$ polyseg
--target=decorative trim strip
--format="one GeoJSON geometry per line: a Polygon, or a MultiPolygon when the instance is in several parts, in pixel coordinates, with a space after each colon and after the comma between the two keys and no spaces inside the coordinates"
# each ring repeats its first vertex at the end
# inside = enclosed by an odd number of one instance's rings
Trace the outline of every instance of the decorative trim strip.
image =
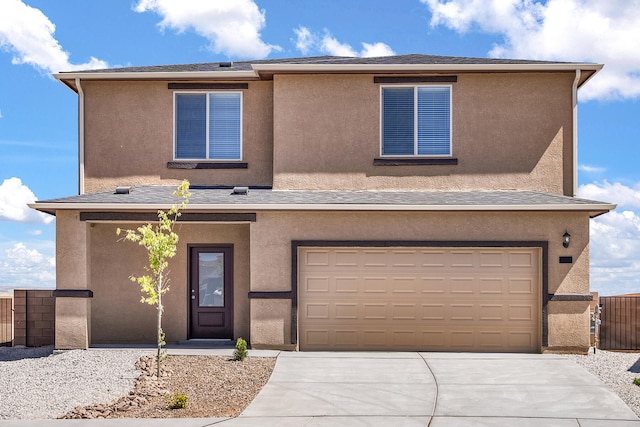
{"type": "Polygon", "coordinates": [[[549,294],[548,298],[551,301],[593,301],[593,296],[589,294],[549,294]]]}
{"type": "Polygon", "coordinates": [[[403,241],[373,241],[365,240],[361,241],[355,240],[338,241],[330,240],[293,240],[291,244],[292,261],[291,266],[292,293],[291,328],[291,338],[292,344],[297,344],[298,338],[297,332],[298,326],[298,248],[303,247],[419,247],[494,247],[498,248],[519,247],[536,247],[541,249],[541,267],[542,271],[541,284],[542,301],[541,320],[542,335],[541,340],[541,351],[548,346],[548,301],[553,294],[548,294],[548,241],[403,241]]]}
{"type": "Polygon", "coordinates": [[[248,83],[168,83],[168,89],[171,90],[231,90],[248,89],[248,83]]]}
{"type": "Polygon", "coordinates": [[[248,169],[248,162],[189,162],[171,161],[167,163],[167,168],[170,169],[248,169]]]}
{"type": "Polygon", "coordinates": [[[374,166],[400,166],[423,165],[458,165],[458,158],[453,158],[447,157],[445,158],[378,158],[374,158],[373,163],[374,166]]]}
{"type": "Polygon", "coordinates": [[[93,290],[83,289],[74,290],[70,289],[57,289],[52,291],[52,296],[58,298],[93,298],[93,290]]]}
{"type": "Polygon", "coordinates": [[[457,83],[457,76],[453,75],[454,76],[374,76],[374,83],[380,83],[384,84],[389,83],[457,83]]]}
{"type": "MultiPolygon", "coordinates": [[[[80,221],[115,221],[122,222],[127,221],[140,222],[154,222],[158,221],[158,217],[156,213],[135,212],[80,212],[80,221]]],[[[256,222],[256,213],[182,213],[179,220],[181,222],[256,222]]]]}
{"type": "Polygon", "coordinates": [[[247,294],[249,299],[293,299],[293,291],[251,291],[247,294]]]}

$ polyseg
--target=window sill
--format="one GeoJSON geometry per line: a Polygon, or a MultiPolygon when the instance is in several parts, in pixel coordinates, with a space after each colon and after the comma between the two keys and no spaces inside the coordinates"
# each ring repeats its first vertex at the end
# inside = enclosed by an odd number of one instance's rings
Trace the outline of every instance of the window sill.
{"type": "Polygon", "coordinates": [[[167,163],[167,168],[170,169],[248,169],[248,163],[244,162],[201,162],[179,161],[172,161],[167,163]]]}
{"type": "Polygon", "coordinates": [[[445,158],[374,158],[373,163],[374,166],[394,166],[417,165],[458,165],[458,159],[451,157],[447,157],[445,158]]]}

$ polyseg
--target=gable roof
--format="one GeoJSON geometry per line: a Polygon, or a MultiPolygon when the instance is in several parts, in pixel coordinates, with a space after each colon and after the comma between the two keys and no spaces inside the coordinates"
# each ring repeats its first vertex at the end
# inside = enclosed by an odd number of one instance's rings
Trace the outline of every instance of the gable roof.
{"type": "MultiPolygon", "coordinates": [[[[188,210],[227,211],[304,210],[327,211],[506,211],[584,211],[595,217],[614,209],[615,205],[601,202],[547,193],[528,191],[375,191],[368,190],[350,191],[294,190],[250,189],[246,195],[235,194],[231,188],[216,188],[192,186],[188,210]]],[[[66,209],[86,211],[131,211],[167,209],[177,202],[173,194],[175,186],[134,186],[127,195],[109,191],[35,202],[30,207],[48,213],[66,209]]]]}
{"type": "Polygon", "coordinates": [[[53,76],[76,91],[74,79],[166,79],[179,80],[203,78],[211,79],[246,80],[271,79],[275,73],[381,73],[387,72],[402,73],[504,72],[540,71],[544,72],[581,70],[580,86],[602,68],[602,64],[490,58],[460,57],[417,54],[409,54],[381,57],[350,57],[328,56],[303,57],[245,61],[125,67],[107,69],[61,72],[53,76]]]}

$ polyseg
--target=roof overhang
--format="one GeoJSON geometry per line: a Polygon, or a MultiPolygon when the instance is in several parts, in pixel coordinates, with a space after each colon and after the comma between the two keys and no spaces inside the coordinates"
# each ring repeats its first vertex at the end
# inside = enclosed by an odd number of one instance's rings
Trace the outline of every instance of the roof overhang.
{"type": "Polygon", "coordinates": [[[266,64],[251,64],[252,71],[144,71],[116,72],[112,71],[96,72],[87,71],[55,73],[54,77],[77,93],[76,79],[83,80],[196,80],[247,80],[272,79],[274,74],[354,74],[375,73],[398,74],[435,74],[499,72],[508,73],[531,72],[565,72],[580,70],[581,74],[578,87],[582,86],[599,71],[603,68],[603,64],[585,63],[526,63],[488,64],[484,63],[472,64],[306,64],[270,63],[266,64]]]}
{"type": "MultiPolygon", "coordinates": [[[[615,204],[596,203],[592,204],[549,204],[469,205],[412,205],[378,204],[286,204],[275,203],[239,204],[196,204],[190,203],[184,210],[190,212],[225,212],[294,211],[375,211],[391,212],[393,211],[448,212],[588,212],[592,218],[608,212],[616,208],[615,204]]],[[[54,215],[57,210],[124,212],[140,211],[151,212],[170,209],[173,205],[169,204],[103,203],[78,203],[37,202],[27,205],[36,210],[54,215]]]]}
{"type": "Polygon", "coordinates": [[[53,74],[54,78],[63,83],[72,90],[77,93],[76,79],[85,80],[101,80],[105,81],[118,80],[132,81],[143,80],[169,80],[173,81],[194,80],[259,80],[259,75],[253,71],[190,71],[188,72],[63,72],[53,74]]]}
{"type": "Polygon", "coordinates": [[[322,74],[353,73],[381,73],[404,74],[431,73],[436,74],[498,72],[508,73],[527,72],[574,72],[579,69],[583,75],[578,83],[578,87],[584,84],[594,75],[603,68],[603,64],[585,63],[537,63],[521,64],[516,64],[255,64],[251,67],[261,76],[271,76],[275,74],[318,73],[322,74]]]}

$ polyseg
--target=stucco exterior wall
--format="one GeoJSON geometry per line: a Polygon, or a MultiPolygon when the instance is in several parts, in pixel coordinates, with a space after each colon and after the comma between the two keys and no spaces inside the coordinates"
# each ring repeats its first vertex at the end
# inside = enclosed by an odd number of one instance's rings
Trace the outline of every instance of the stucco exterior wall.
{"type": "MultiPolygon", "coordinates": [[[[519,213],[444,212],[440,213],[379,213],[266,212],[258,214],[257,221],[251,226],[251,291],[287,291],[291,289],[291,240],[382,240],[443,241],[468,241],[471,247],[474,242],[491,241],[548,241],[548,292],[552,294],[589,294],[589,214],[523,212],[519,213]],[[570,248],[562,247],[562,236],[567,229],[572,235],[570,248]],[[559,264],[559,256],[573,256],[573,264],[559,264]]],[[[584,313],[588,311],[588,302],[563,302],[549,301],[549,346],[570,346],[581,349],[589,346],[589,325],[584,313]]],[[[283,313],[284,300],[252,300],[252,319],[251,323],[252,345],[270,347],[291,342],[288,333],[293,326],[289,318],[282,319],[282,324],[274,327],[273,313],[283,313]]]]}
{"type": "Polygon", "coordinates": [[[169,90],[166,81],[149,82],[99,81],[85,81],[82,86],[85,96],[85,193],[113,190],[116,186],[154,184],[178,185],[185,178],[195,185],[255,185],[270,186],[272,181],[272,137],[273,133],[272,100],[272,82],[250,82],[248,90],[243,90],[243,161],[248,163],[248,169],[167,169],[167,162],[173,161],[174,132],[174,90],[169,90]]]}
{"type": "MultiPolygon", "coordinates": [[[[88,225],[91,244],[90,263],[92,267],[90,285],[94,293],[92,301],[92,343],[155,343],[156,315],[155,307],[140,302],[141,293],[138,285],[129,281],[129,276],[145,274],[143,268],[148,262],[146,252],[143,248],[133,242],[121,242],[116,234],[116,228],[126,229],[140,226],[135,224],[118,224],[94,223],[88,225]]],[[[164,297],[163,327],[168,343],[188,339],[188,244],[233,244],[234,256],[234,337],[242,337],[249,340],[249,302],[247,296],[249,289],[249,228],[247,224],[226,225],[202,224],[179,224],[177,229],[180,239],[176,256],[170,260],[170,290],[164,297]]]]}
{"type": "MultiPolygon", "coordinates": [[[[89,289],[90,266],[87,260],[90,244],[87,232],[87,224],[79,220],[79,213],[75,211],[57,211],[56,216],[56,289],[63,290],[84,290],[89,289]]],[[[57,349],[87,349],[91,342],[91,307],[92,302],[90,298],[65,298],[57,297],[55,304],[55,345],[57,349]]]]}
{"type": "Polygon", "coordinates": [[[403,189],[448,190],[510,189],[532,190],[571,195],[573,188],[572,129],[572,73],[514,73],[489,74],[458,74],[456,83],[452,83],[452,151],[458,165],[374,166],[372,161],[380,155],[380,84],[374,84],[373,75],[274,75],[274,189],[403,189]]]}

